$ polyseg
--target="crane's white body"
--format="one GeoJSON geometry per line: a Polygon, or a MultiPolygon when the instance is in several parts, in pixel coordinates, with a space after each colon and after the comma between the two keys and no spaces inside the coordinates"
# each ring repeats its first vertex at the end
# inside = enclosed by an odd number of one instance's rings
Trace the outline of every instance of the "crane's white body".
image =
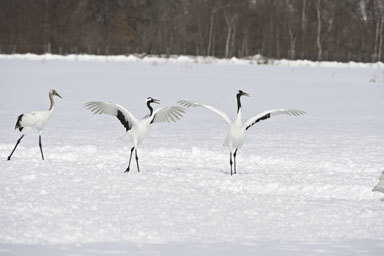
{"type": "Polygon", "coordinates": [[[147,118],[140,120],[136,120],[131,129],[126,132],[121,138],[123,140],[127,141],[131,141],[135,147],[136,147],[142,143],[145,137],[149,134],[151,125],[150,127],[152,117],[147,117],[147,118]]]}
{"type": "Polygon", "coordinates": [[[48,122],[53,112],[54,108],[50,109],[52,110],[42,111],[35,111],[22,114],[21,118],[19,123],[21,127],[23,127],[22,133],[25,134],[29,133],[31,130],[35,129],[41,134],[43,129],[48,122]]]}
{"type": "Polygon", "coordinates": [[[244,143],[245,137],[245,129],[243,123],[241,119],[241,109],[240,109],[237,116],[235,120],[229,123],[229,127],[227,135],[223,146],[224,146],[228,147],[230,152],[232,152],[236,149],[238,149],[242,147],[244,143]]]}

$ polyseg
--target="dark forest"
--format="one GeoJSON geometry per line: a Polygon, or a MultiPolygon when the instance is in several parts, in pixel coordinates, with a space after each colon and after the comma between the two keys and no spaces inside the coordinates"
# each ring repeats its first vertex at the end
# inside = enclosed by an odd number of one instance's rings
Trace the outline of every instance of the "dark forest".
{"type": "Polygon", "coordinates": [[[223,58],[237,57],[242,58],[259,54],[269,58],[302,59],[336,61],[355,61],[370,62],[383,61],[384,0],[0,0],[0,53],[17,53],[90,54],[111,55],[124,54],[189,55],[212,56],[223,58]]]}

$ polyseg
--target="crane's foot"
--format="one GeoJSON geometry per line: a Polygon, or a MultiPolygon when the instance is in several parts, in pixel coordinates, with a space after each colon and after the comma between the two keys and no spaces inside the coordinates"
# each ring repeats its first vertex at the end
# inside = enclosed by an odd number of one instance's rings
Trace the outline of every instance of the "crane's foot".
{"type": "Polygon", "coordinates": [[[8,155],[7,161],[10,161],[11,157],[9,156],[8,155]]]}
{"type": "Polygon", "coordinates": [[[124,172],[125,173],[129,172],[130,170],[129,166],[124,172]]]}

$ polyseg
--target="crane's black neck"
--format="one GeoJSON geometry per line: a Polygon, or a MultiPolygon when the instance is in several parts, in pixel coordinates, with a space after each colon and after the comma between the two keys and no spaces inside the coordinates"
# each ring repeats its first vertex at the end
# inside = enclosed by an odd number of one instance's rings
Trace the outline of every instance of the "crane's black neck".
{"type": "Polygon", "coordinates": [[[54,101],[52,93],[49,93],[50,105],[49,111],[51,111],[54,107],[54,101]]]}
{"type": "Polygon", "coordinates": [[[241,107],[241,103],[240,99],[241,95],[239,92],[236,96],[237,100],[237,113],[240,111],[241,107]]]}
{"type": "Polygon", "coordinates": [[[147,107],[149,108],[150,112],[149,116],[151,116],[153,112],[153,109],[151,105],[149,105],[153,102],[149,101],[147,103],[147,107]]]}

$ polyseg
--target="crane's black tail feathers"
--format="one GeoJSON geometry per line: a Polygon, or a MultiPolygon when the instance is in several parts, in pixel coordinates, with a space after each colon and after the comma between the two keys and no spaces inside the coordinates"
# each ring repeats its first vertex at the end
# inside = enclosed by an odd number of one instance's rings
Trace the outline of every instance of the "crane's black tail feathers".
{"type": "Polygon", "coordinates": [[[17,121],[15,127],[15,129],[19,129],[20,133],[23,129],[23,127],[21,125],[21,121],[23,117],[23,114],[22,114],[18,116],[17,121]]]}

